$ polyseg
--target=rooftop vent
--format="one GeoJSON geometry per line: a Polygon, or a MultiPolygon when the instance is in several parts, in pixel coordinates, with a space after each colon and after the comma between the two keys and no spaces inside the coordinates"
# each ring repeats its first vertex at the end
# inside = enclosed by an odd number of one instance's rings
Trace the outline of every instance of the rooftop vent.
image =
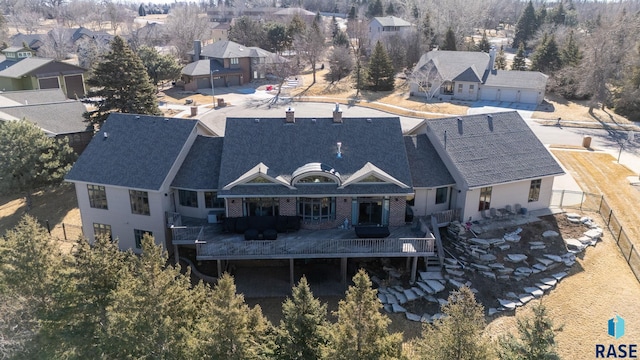
{"type": "Polygon", "coordinates": [[[367,118],[366,121],[368,123],[372,123],[372,119],[371,118],[367,118]]]}
{"type": "Polygon", "coordinates": [[[463,119],[459,117],[457,119],[458,130],[459,134],[463,134],[463,119]]]}
{"type": "Polygon", "coordinates": [[[313,118],[311,119],[312,123],[316,123],[317,121],[317,119],[315,118],[313,118]]]}
{"type": "Polygon", "coordinates": [[[337,152],[336,156],[338,159],[342,158],[342,154],[341,150],[342,144],[341,142],[338,142],[336,143],[337,147],[337,152]]]}
{"type": "Polygon", "coordinates": [[[103,133],[104,139],[107,139],[109,135],[108,132],[105,132],[103,133]]]}
{"type": "Polygon", "coordinates": [[[293,108],[289,106],[286,111],[286,119],[285,117],[286,123],[295,123],[294,109],[293,108]]]}
{"type": "Polygon", "coordinates": [[[333,122],[336,123],[342,123],[342,111],[339,106],[339,103],[336,103],[333,112],[333,122]]]}
{"type": "Polygon", "coordinates": [[[140,119],[140,117],[141,116],[137,115],[136,114],[135,119],[140,119]]]}
{"type": "Polygon", "coordinates": [[[493,116],[491,115],[487,115],[488,126],[490,131],[493,131],[493,116]]]}
{"type": "Polygon", "coordinates": [[[259,118],[255,118],[254,121],[255,123],[259,123],[260,121],[260,119],[259,118]]]}

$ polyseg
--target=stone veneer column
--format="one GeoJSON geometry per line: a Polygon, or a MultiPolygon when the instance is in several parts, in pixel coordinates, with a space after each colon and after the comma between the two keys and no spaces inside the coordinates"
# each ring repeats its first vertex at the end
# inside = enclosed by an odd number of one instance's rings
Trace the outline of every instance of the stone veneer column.
{"type": "Polygon", "coordinates": [[[390,196],[390,205],[389,222],[389,226],[401,226],[405,225],[406,200],[406,196],[403,196],[390,196]]]}
{"type": "Polygon", "coordinates": [[[234,198],[236,199],[226,199],[227,213],[227,217],[239,217],[243,216],[242,201],[242,199],[238,198],[234,198]]]}
{"type": "Polygon", "coordinates": [[[297,215],[296,202],[296,198],[291,197],[293,198],[280,198],[279,201],[279,214],[285,216],[293,216],[297,215]]]}

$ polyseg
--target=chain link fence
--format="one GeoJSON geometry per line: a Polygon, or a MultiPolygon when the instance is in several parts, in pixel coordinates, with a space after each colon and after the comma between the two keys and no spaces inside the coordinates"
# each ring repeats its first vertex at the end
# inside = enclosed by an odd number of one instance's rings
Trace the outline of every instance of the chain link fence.
{"type": "Polygon", "coordinates": [[[550,207],[559,207],[565,209],[578,209],[582,211],[593,211],[599,214],[607,227],[625,259],[639,282],[640,282],[640,254],[635,246],[634,242],[627,234],[624,229],[623,225],[616,216],[614,211],[609,204],[604,196],[591,193],[585,193],[580,191],[562,190],[553,190],[550,207]]]}

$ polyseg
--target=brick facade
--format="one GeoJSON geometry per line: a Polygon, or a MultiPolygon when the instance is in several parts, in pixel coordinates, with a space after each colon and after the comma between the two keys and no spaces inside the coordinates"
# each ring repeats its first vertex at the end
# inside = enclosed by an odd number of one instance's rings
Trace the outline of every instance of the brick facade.
{"type": "Polygon", "coordinates": [[[313,221],[304,221],[302,224],[302,228],[307,229],[319,230],[326,229],[336,228],[344,224],[345,218],[349,220],[349,225],[352,226],[351,207],[351,198],[343,197],[336,197],[336,218],[332,221],[315,222],[313,221]]]}
{"type": "Polygon", "coordinates": [[[389,200],[390,205],[389,218],[389,226],[401,226],[405,225],[406,198],[405,196],[398,196],[396,197],[392,196],[389,200]]]}

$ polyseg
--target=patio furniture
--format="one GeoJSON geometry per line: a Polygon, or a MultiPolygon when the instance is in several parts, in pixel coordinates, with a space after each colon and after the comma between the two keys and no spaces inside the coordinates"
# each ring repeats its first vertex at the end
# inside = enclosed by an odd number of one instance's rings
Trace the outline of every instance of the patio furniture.
{"type": "Polygon", "coordinates": [[[390,234],[389,228],[386,226],[356,226],[355,229],[356,235],[360,238],[384,238],[389,236],[390,234]]]}
{"type": "Polygon", "coordinates": [[[276,240],[277,238],[277,231],[274,229],[268,229],[264,231],[263,230],[262,236],[264,240],[276,240]]]}
{"type": "Polygon", "coordinates": [[[483,209],[482,211],[481,209],[481,215],[483,219],[487,220],[491,220],[491,218],[490,214],[486,213],[489,211],[487,209],[483,209]]]}
{"type": "Polygon", "coordinates": [[[505,208],[506,213],[510,216],[511,216],[516,214],[513,209],[511,205],[506,205],[505,208]]]}
{"type": "Polygon", "coordinates": [[[492,218],[500,219],[502,218],[502,214],[495,209],[497,208],[490,208],[490,214],[492,218]]]}
{"type": "Polygon", "coordinates": [[[514,206],[514,211],[516,215],[522,213],[522,208],[520,204],[518,203],[517,202],[514,206]]]}
{"type": "Polygon", "coordinates": [[[259,231],[256,229],[248,229],[244,232],[244,236],[245,240],[257,240],[261,237],[258,235],[260,235],[259,231]]]}

